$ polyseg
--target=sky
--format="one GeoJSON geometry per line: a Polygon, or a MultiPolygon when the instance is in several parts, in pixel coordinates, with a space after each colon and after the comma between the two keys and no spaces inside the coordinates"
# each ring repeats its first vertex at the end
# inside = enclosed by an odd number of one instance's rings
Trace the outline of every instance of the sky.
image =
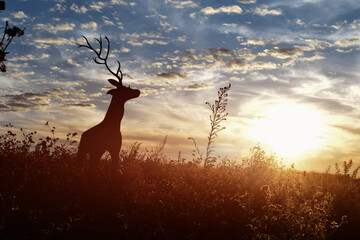
{"type": "Polygon", "coordinates": [[[24,37],[15,38],[8,49],[10,53],[7,57],[7,73],[0,73],[0,126],[11,123],[17,128],[23,128],[27,131],[38,130],[38,135],[49,134],[45,121],[56,128],[56,136],[62,138],[69,132],[82,132],[102,121],[112,96],[105,94],[112,86],[105,80],[110,77],[105,68],[92,62],[95,53],[83,48],[79,49],[76,44],[85,44],[82,36],[86,36],[96,46],[95,38],[106,35],[111,41],[110,65],[116,70],[116,59],[121,62],[125,84],[142,91],[140,97],[126,103],[125,115],[121,126],[125,147],[140,141],[143,147],[155,147],[167,136],[166,153],[174,159],[180,154],[190,160],[194,145],[187,137],[196,138],[201,151],[205,154],[209,123],[210,110],[205,102],[213,102],[217,97],[218,88],[231,84],[227,108],[228,118],[221,124],[227,128],[220,132],[214,142],[215,150],[214,155],[239,160],[249,155],[249,149],[258,144],[269,153],[274,152],[288,164],[294,163],[297,169],[324,171],[327,166],[352,159],[356,165],[360,164],[360,107],[359,52],[360,4],[358,0],[270,0],[266,1],[256,0],[211,1],[193,0],[140,0],[80,1],[58,0],[12,0],[6,1],[6,10],[0,12],[0,23],[7,21],[20,28],[26,28],[24,37]]]}

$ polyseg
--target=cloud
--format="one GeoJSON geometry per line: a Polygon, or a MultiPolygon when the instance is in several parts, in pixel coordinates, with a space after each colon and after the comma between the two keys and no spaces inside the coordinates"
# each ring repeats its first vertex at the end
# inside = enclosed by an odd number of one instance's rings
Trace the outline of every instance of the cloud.
{"type": "Polygon", "coordinates": [[[330,25],[330,28],[332,28],[336,30],[338,30],[348,22],[345,20],[342,22],[337,22],[336,24],[330,25]]]}
{"type": "Polygon", "coordinates": [[[82,108],[95,108],[96,106],[94,104],[90,103],[70,103],[68,104],[61,104],[60,107],[64,109],[82,108]]]}
{"type": "Polygon", "coordinates": [[[69,31],[74,29],[75,25],[74,23],[61,23],[54,26],[53,25],[49,23],[50,24],[42,24],[38,23],[40,24],[35,24],[33,28],[34,31],[39,31],[55,33],[55,34],[59,31],[69,31]]]}
{"type": "Polygon", "coordinates": [[[269,7],[267,5],[263,4],[264,5],[260,5],[260,7],[256,7],[253,11],[254,14],[262,16],[271,15],[282,15],[282,10],[280,9],[269,9],[269,7]]]}
{"type": "Polygon", "coordinates": [[[127,48],[123,46],[122,46],[120,51],[126,53],[131,51],[131,49],[127,48]]]}
{"type": "Polygon", "coordinates": [[[193,91],[206,89],[213,88],[213,85],[212,84],[202,83],[196,83],[183,87],[184,90],[193,91]]]}
{"type": "Polygon", "coordinates": [[[299,61],[312,61],[325,59],[325,57],[320,53],[316,52],[313,56],[309,57],[304,57],[299,59],[299,61]]]}
{"type": "Polygon", "coordinates": [[[164,36],[162,34],[152,33],[148,33],[144,32],[142,33],[125,33],[120,35],[120,39],[123,41],[127,41],[127,43],[133,46],[143,46],[144,44],[153,45],[167,45],[168,43],[161,39],[164,39],[164,36]]]}
{"type": "Polygon", "coordinates": [[[353,49],[343,50],[345,49],[336,49],[337,52],[344,53],[349,53],[353,51],[353,49]]]}
{"type": "Polygon", "coordinates": [[[92,3],[89,7],[93,10],[100,12],[101,12],[102,8],[106,6],[107,5],[103,2],[92,2],[92,3]]]}
{"type": "Polygon", "coordinates": [[[296,24],[299,25],[305,25],[305,23],[299,18],[298,17],[295,21],[296,24]]]}
{"type": "Polygon", "coordinates": [[[70,9],[79,14],[83,14],[87,12],[88,10],[85,6],[81,6],[81,7],[78,6],[74,3],[73,3],[70,8],[70,9]]]}
{"type": "Polygon", "coordinates": [[[145,87],[145,88],[140,89],[141,93],[141,96],[146,96],[152,94],[158,94],[159,92],[159,90],[154,88],[145,87]]]}
{"type": "Polygon", "coordinates": [[[230,59],[232,60],[225,61],[225,64],[228,69],[244,69],[247,65],[247,61],[243,59],[230,59]]]}
{"type": "MultiPolygon", "coordinates": [[[[122,0],[111,0],[111,4],[116,5],[123,5],[127,6],[128,4],[126,1],[122,0]]],[[[131,3],[130,5],[132,5],[131,3]]]]}
{"type": "Polygon", "coordinates": [[[78,102],[88,101],[90,100],[84,90],[77,90],[72,88],[68,89],[60,88],[54,88],[52,89],[45,89],[41,92],[27,92],[19,94],[8,94],[0,98],[0,112],[11,112],[28,111],[32,109],[40,111],[45,111],[48,107],[55,106],[59,106],[63,108],[84,107],[88,108],[94,105],[90,103],[80,103],[78,102]]]}
{"type": "Polygon", "coordinates": [[[360,128],[354,128],[353,126],[345,125],[331,125],[334,127],[342,130],[347,132],[351,134],[358,135],[360,135],[360,128]]]}
{"type": "Polygon", "coordinates": [[[40,60],[45,59],[50,57],[50,55],[48,54],[43,54],[39,57],[35,57],[35,56],[31,54],[26,54],[28,55],[16,56],[18,57],[13,57],[9,60],[14,61],[23,61],[36,60],[40,60]]]}
{"type": "Polygon", "coordinates": [[[115,23],[108,18],[109,17],[103,16],[102,17],[105,25],[115,25],[115,23]]]}
{"type": "Polygon", "coordinates": [[[148,39],[146,40],[145,40],[141,43],[151,45],[157,44],[160,45],[167,45],[168,43],[164,41],[160,40],[148,39]]]}
{"type": "Polygon", "coordinates": [[[150,15],[146,15],[145,17],[148,18],[154,18],[167,19],[167,16],[162,14],[161,14],[155,10],[152,11],[154,12],[150,15]]]}
{"type": "Polygon", "coordinates": [[[279,43],[279,41],[271,39],[271,40],[260,38],[258,39],[254,38],[250,38],[244,43],[242,44],[247,45],[259,45],[264,46],[269,44],[274,45],[275,45],[279,43]]]}
{"type": "Polygon", "coordinates": [[[27,111],[30,109],[43,110],[50,106],[50,101],[51,93],[49,92],[36,93],[32,93],[28,92],[30,93],[26,93],[14,95],[5,95],[4,98],[8,99],[5,103],[1,103],[0,106],[0,112],[21,111],[27,111]]]}
{"type": "Polygon", "coordinates": [[[66,60],[68,64],[78,67],[81,67],[81,65],[75,62],[71,59],[68,59],[66,60]]]}
{"type": "Polygon", "coordinates": [[[22,11],[17,11],[19,12],[12,13],[12,15],[14,18],[21,19],[28,18],[28,16],[22,11]]]}
{"type": "Polygon", "coordinates": [[[94,31],[97,30],[97,23],[93,21],[91,21],[91,22],[83,24],[80,25],[81,28],[86,29],[93,29],[94,31]]]}
{"type": "Polygon", "coordinates": [[[357,29],[360,25],[360,19],[357,19],[353,20],[353,21],[350,25],[351,28],[353,29],[357,29]]]}
{"type": "Polygon", "coordinates": [[[27,80],[21,77],[26,76],[32,75],[31,76],[35,75],[35,72],[34,71],[26,72],[17,70],[19,69],[15,69],[10,72],[6,74],[6,76],[15,78],[20,81],[25,82],[27,82],[27,80]]]}
{"type": "Polygon", "coordinates": [[[54,4],[56,5],[48,10],[51,12],[53,12],[58,11],[62,13],[66,11],[66,6],[64,6],[59,3],[56,3],[58,4],[54,4]]]}
{"type": "Polygon", "coordinates": [[[74,43],[74,39],[71,38],[69,39],[64,38],[60,37],[53,37],[51,38],[40,38],[34,39],[34,42],[38,43],[47,44],[64,45],[64,44],[73,45],[74,43]]]}
{"type": "Polygon", "coordinates": [[[56,30],[59,31],[66,31],[73,30],[75,26],[75,24],[73,23],[65,23],[61,24],[57,24],[55,27],[56,30]]]}
{"type": "Polygon", "coordinates": [[[249,67],[249,69],[254,70],[270,69],[274,69],[278,67],[276,63],[272,62],[256,62],[252,63],[249,67]]]}
{"type": "Polygon", "coordinates": [[[240,14],[244,11],[237,5],[234,5],[230,6],[223,6],[219,8],[215,9],[212,7],[208,7],[201,9],[201,12],[205,14],[206,15],[212,15],[220,13],[235,14],[240,14]]]}
{"type": "Polygon", "coordinates": [[[305,42],[308,42],[316,48],[319,49],[325,49],[325,46],[330,47],[331,47],[334,45],[329,42],[324,40],[314,39],[305,39],[305,42]]]}
{"type": "Polygon", "coordinates": [[[186,42],[187,38],[187,37],[188,36],[185,35],[177,37],[177,41],[182,42],[186,42]]]}
{"type": "Polygon", "coordinates": [[[342,101],[340,100],[327,98],[323,98],[307,96],[298,96],[298,98],[302,101],[306,103],[310,103],[319,106],[319,108],[324,109],[332,113],[340,114],[344,114],[352,112],[357,109],[352,106],[348,105],[342,101]]]}
{"type": "Polygon", "coordinates": [[[161,78],[172,79],[181,78],[185,78],[189,75],[186,73],[182,74],[177,72],[163,72],[165,73],[160,73],[155,75],[156,77],[161,78]]]}
{"type": "Polygon", "coordinates": [[[359,39],[357,38],[351,38],[353,39],[340,40],[335,42],[334,44],[340,47],[348,47],[356,45],[360,44],[359,43],[359,39]]]}
{"type": "Polygon", "coordinates": [[[175,0],[165,0],[165,3],[171,3],[173,4],[175,8],[183,9],[184,8],[193,8],[198,7],[198,4],[190,0],[183,0],[179,1],[175,0]]]}
{"type": "Polygon", "coordinates": [[[269,56],[282,59],[291,58],[298,56],[303,54],[303,51],[300,49],[296,47],[292,47],[286,48],[275,47],[274,49],[266,49],[261,53],[258,54],[258,56],[269,56]]]}
{"type": "Polygon", "coordinates": [[[256,0],[238,0],[237,2],[244,4],[254,4],[258,1],[256,0]]]}
{"type": "Polygon", "coordinates": [[[171,26],[168,22],[164,21],[160,21],[160,26],[164,28],[166,32],[168,32],[178,29],[178,27],[171,26]]]}

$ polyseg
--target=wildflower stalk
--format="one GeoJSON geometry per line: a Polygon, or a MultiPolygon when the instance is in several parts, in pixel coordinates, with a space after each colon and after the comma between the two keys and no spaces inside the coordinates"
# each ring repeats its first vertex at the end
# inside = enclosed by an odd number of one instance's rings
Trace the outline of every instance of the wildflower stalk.
{"type": "Polygon", "coordinates": [[[227,96],[228,98],[228,89],[229,91],[231,87],[231,83],[229,85],[223,88],[220,88],[218,92],[218,99],[217,101],[216,99],[214,104],[210,104],[209,102],[204,103],[208,105],[212,112],[210,116],[210,131],[208,137],[208,141],[206,150],[206,154],[204,162],[204,166],[205,168],[215,162],[215,157],[212,157],[211,154],[214,150],[213,151],[214,147],[212,144],[214,143],[214,139],[216,138],[218,133],[223,130],[227,128],[225,127],[221,127],[221,122],[226,120],[228,113],[226,112],[226,108],[228,101],[227,96]]]}

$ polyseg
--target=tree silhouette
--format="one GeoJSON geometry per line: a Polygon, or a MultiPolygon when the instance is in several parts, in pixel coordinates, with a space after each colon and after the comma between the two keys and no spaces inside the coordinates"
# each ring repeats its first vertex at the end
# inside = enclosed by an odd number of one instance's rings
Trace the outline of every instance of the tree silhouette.
{"type": "MultiPolygon", "coordinates": [[[[7,68],[5,64],[6,58],[5,60],[6,55],[10,53],[11,52],[6,52],[6,50],[12,41],[14,37],[18,36],[19,37],[23,35],[24,35],[25,28],[22,30],[14,25],[11,28],[7,20],[6,22],[2,38],[0,44],[0,68],[1,72],[6,72],[7,68]]],[[[5,3],[4,1],[0,1],[0,10],[5,10],[5,3]]]]}

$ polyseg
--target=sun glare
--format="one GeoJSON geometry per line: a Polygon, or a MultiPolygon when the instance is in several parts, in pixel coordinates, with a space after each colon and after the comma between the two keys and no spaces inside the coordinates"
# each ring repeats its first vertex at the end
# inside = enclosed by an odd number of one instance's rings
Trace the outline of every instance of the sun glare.
{"type": "Polygon", "coordinates": [[[256,140],[269,146],[271,150],[283,157],[296,157],[316,148],[320,146],[323,133],[324,133],[324,127],[322,123],[320,113],[314,109],[307,106],[292,104],[282,104],[271,107],[265,111],[260,119],[256,119],[253,126],[254,128],[254,136],[256,140]]]}

